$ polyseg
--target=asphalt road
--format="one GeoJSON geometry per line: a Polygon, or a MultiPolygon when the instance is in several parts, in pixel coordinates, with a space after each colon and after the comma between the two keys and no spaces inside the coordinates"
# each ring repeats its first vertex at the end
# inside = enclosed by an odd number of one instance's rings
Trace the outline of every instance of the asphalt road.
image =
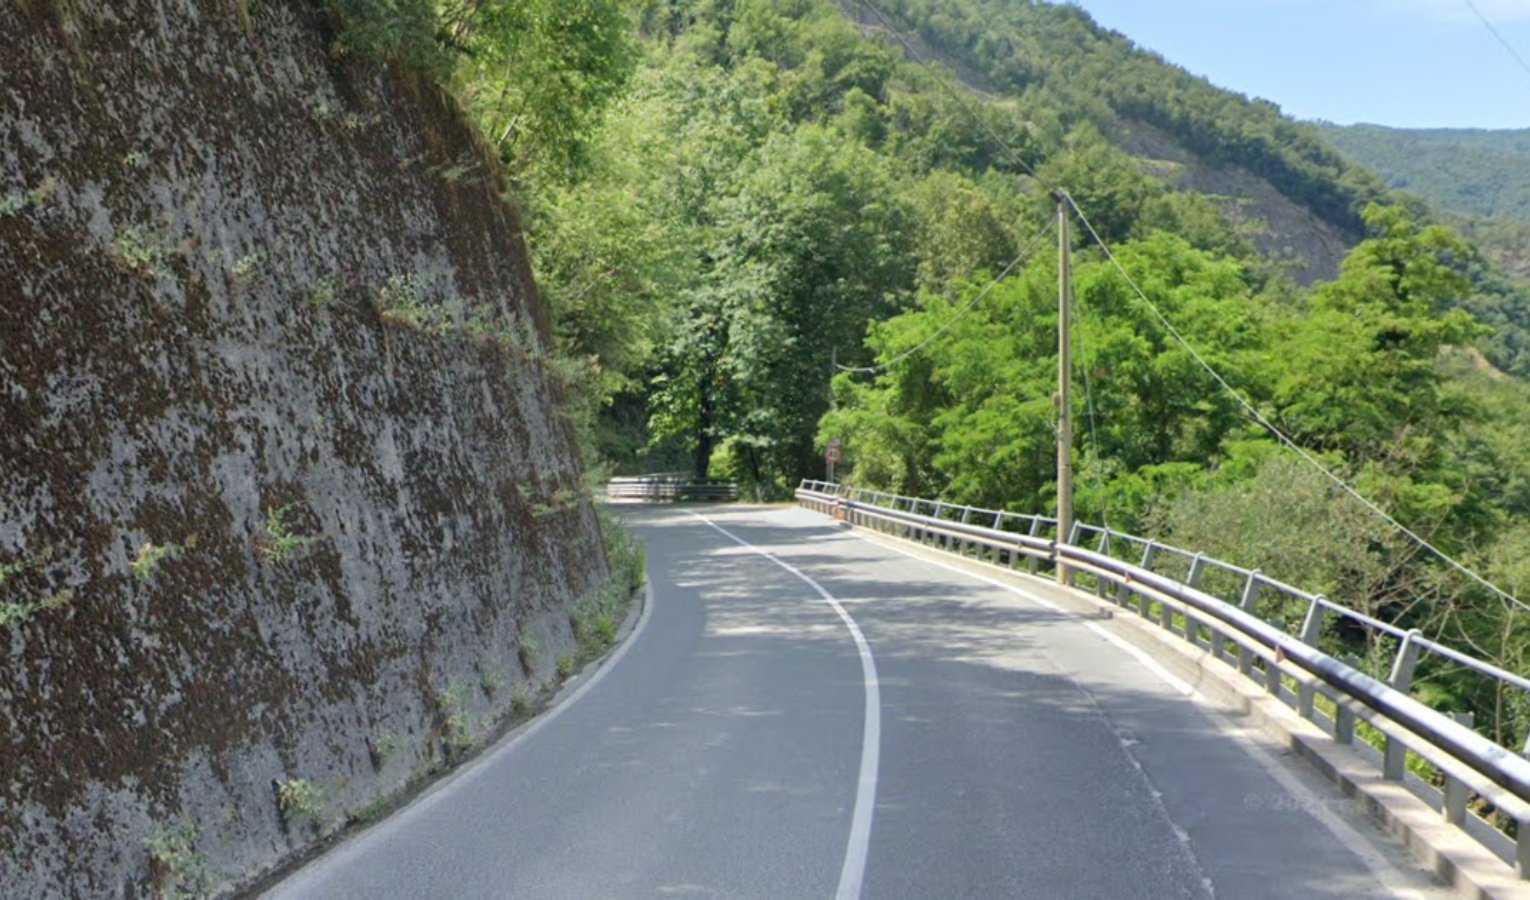
{"type": "Polygon", "coordinates": [[[1276,758],[1188,699],[1087,618],[1049,605],[1050,588],[1032,582],[1018,592],[844,531],[822,516],[796,508],[626,508],[629,521],[648,548],[653,602],[622,654],[591,675],[591,687],[529,733],[481,756],[467,771],[293,875],[270,892],[271,897],[362,898],[855,897],[880,898],[1321,897],[1446,896],[1300,765],[1276,758]]]}

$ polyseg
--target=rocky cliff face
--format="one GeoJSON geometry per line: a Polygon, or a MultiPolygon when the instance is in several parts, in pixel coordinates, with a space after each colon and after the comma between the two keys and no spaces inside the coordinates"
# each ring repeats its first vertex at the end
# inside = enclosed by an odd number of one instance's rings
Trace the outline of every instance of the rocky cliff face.
{"type": "Polygon", "coordinates": [[[317,5],[303,0],[8,0],[0,5],[0,623],[0,892],[8,896],[145,896],[168,886],[224,889],[246,883],[466,745],[495,716],[552,677],[553,660],[572,645],[567,608],[607,574],[556,380],[543,362],[544,325],[515,220],[499,199],[498,173],[449,98],[417,76],[331,53],[331,25],[317,5]]]}
{"type": "Polygon", "coordinates": [[[1170,134],[1143,121],[1123,121],[1116,137],[1123,149],[1138,158],[1155,175],[1177,189],[1189,189],[1206,195],[1230,221],[1244,227],[1257,251],[1278,264],[1298,283],[1308,285],[1337,278],[1344,258],[1362,236],[1348,234],[1317,216],[1313,211],[1288,198],[1266,180],[1244,167],[1207,161],[1190,152],[1170,134]]]}

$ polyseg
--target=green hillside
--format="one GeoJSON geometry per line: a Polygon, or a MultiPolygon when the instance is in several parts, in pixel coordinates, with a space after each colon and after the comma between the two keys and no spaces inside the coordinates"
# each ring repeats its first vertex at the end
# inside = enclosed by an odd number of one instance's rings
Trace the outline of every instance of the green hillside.
{"type": "Polygon", "coordinates": [[[1396,129],[1373,125],[1338,126],[1324,123],[1317,127],[1340,152],[1380,174],[1391,187],[1417,194],[1441,210],[1466,215],[1530,223],[1530,130],[1396,129]]]}
{"type": "MultiPolygon", "coordinates": [[[[463,3],[405,22],[397,10],[436,10],[423,0],[346,0],[387,25],[370,30],[388,52],[429,65],[457,88],[499,150],[526,221],[576,424],[594,460],[627,471],[683,469],[739,478],[749,496],[785,498],[800,477],[821,475],[824,443],[844,441],[844,475],[860,484],[1034,511],[1050,504],[1056,309],[1052,187],[1068,191],[1157,312],[1153,313],[1075,219],[1080,385],[1077,404],[1080,513],[1257,564],[1281,547],[1278,576],[1429,631],[1491,641],[1504,652],[1530,646],[1497,598],[1451,574],[1285,452],[1160,324],[1163,314],[1257,411],[1403,521],[1514,589],[1530,580],[1521,550],[1530,534],[1530,430],[1521,383],[1498,370],[1530,375],[1530,300],[1422,203],[1390,203],[1385,184],[1273,106],[1220,90],[1097,26],[1076,7],[984,0],[898,0],[880,8],[821,0],[673,0],[628,6],[613,0],[463,3]]],[[[1471,685],[1441,677],[1462,703],[1487,711],[1471,685]]]]}

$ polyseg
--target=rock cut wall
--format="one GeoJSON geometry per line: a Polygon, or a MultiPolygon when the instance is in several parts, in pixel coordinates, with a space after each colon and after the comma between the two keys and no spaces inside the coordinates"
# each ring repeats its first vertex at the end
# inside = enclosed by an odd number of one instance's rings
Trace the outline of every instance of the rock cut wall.
{"type": "Polygon", "coordinates": [[[607,575],[596,519],[586,497],[559,386],[544,363],[546,331],[516,220],[502,201],[498,170],[448,96],[411,72],[332,54],[333,25],[316,3],[291,0],[0,0],[0,887],[5,896],[148,896],[168,886],[236,889],[440,762],[492,718],[553,677],[552,660],[572,646],[567,608],[607,575]]]}

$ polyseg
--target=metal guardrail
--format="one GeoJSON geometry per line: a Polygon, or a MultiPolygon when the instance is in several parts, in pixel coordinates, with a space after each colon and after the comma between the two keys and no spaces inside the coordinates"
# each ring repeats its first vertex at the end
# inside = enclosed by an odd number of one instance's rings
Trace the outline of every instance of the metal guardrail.
{"type": "Polygon", "coordinates": [[[1344,744],[1354,745],[1357,722],[1364,722],[1381,735],[1379,767],[1387,780],[1405,781],[1408,754],[1423,760],[1441,774],[1443,789],[1421,782],[1409,786],[1425,795],[1448,820],[1515,865],[1522,878],[1530,877],[1530,761],[1408,695],[1421,653],[1430,653],[1529,693],[1530,680],[1314,594],[1240,567],[1153,541],[1090,526],[1076,524],[1065,541],[1058,541],[1056,519],[969,507],[805,479],[795,494],[800,503],[858,526],[872,528],[1029,571],[1061,564],[1072,573],[1093,576],[1097,596],[1137,613],[1237,669],[1344,744]],[[1328,616],[1346,619],[1398,642],[1390,677],[1383,682],[1318,649],[1317,642],[1328,616]],[[1489,827],[1469,809],[1475,795],[1515,824],[1512,848],[1496,829],[1485,839],[1489,827]],[[1235,588],[1236,600],[1222,599],[1208,592],[1208,581],[1235,588]],[[1320,695],[1333,707],[1332,715],[1317,708],[1320,695]],[[1115,557],[1124,549],[1132,551],[1135,564],[1115,557]],[[1177,578],[1154,567],[1182,570],[1177,578]]]}
{"type": "Polygon", "coordinates": [[[639,476],[613,478],[607,483],[606,491],[608,498],[662,502],[694,501],[713,502],[733,502],[739,499],[739,488],[736,479],[694,479],[687,473],[657,473],[639,476]]]}

